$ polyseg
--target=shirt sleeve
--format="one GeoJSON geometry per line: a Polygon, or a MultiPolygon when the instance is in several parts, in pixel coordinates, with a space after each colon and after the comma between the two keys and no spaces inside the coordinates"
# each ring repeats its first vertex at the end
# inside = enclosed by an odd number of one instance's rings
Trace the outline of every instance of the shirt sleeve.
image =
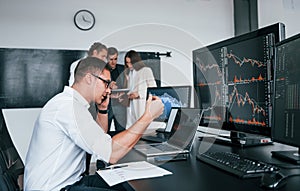
{"type": "Polygon", "coordinates": [[[103,130],[93,118],[89,111],[83,106],[79,104],[73,103],[73,109],[70,113],[70,117],[72,120],[68,122],[69,124],[63,126],[68,127],[67,131],[70,137],[74,142],[74,143],[87,152],[96,156],[96,158],[108,162],[110,158],[112,150],[112,140],[110,136],[103,131],[103,130]]]}

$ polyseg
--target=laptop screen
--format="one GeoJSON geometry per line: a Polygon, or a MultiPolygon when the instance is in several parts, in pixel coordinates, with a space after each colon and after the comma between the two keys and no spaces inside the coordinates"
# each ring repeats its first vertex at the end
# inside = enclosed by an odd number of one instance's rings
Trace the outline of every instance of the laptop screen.
{"type": "Polygon", "coordinates": [[[167,133],[171,133],[172,135],[174,131],[173,128],[172,129],[177,113],[177,112],[179,109],[180,108],[173,107],[170,112],[170,114],[166,125],[165,132],[167,133]]]}
{"type": "Polygon", "coordinates": [[[165,122],[168,120],[171,110],[172,107],[179,107],[188,108],[190,107],[191,93],[191,86],[170,86],[166,87],[151,87],[147,88],[147,95],[150,94],[157,96],[161,99],[164,105],[164,110],[162,115],[155,119],[155,121],[161,121],[165,122]]]}
{"type": "Polygon", "coordinates": [[[194,138],[198,125],[200,121],[200,109],[192,108],[179,108],[177,112],[174,123],[173,124],[173,128],[175,131],[172,137],[168,140],[168,144],[174,145],[183,149],[185,149],[190,146],[194,138]]]}

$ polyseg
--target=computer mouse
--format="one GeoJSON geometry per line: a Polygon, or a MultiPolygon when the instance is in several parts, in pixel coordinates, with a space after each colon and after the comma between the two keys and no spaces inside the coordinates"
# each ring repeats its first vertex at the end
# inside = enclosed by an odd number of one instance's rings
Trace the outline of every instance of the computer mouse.
{"type": "Polygon", "coordinates": [[[281,173],[277,172],[273,172],[271,173],[266,173],[262,176],[261,181],[261,186],[265,188],[275,188],[279,187],[279,185],[281,182],[285,177],[281,173]]]}

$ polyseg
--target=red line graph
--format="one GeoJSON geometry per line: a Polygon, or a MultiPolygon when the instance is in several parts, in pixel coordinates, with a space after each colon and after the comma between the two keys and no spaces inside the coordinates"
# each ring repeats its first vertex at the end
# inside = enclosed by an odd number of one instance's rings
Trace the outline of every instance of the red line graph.
{"type": "Polygon", "coordinates": [[[228,57],[226,58],[232,59],[235,63],[241,67],[245,64],[248,63],[250,63],[252,66],[253,68],[256,64],[257,67],[263,67],[267,65],[262,62],[254,59],[246,58],[245,57],[242,59],[232,53],[230,53],[226,55],[228,57]]]}
{"type": "Polygon", "coordinates": [[[262,115],[266,116],[266,114],[265,110],[256,103],[256,101],[251,98],[250,97],[248,93],[246,92],[244,96],[239,94],[237,89],[234,85],[234,90],[232,92],[229,96],[229,102],[233,105],[234,102],[236,102],[239,107],[243,107],[247,102],[252,108],[252,112],[253,114],[257,113],[257,114],[261,113],[262,115]]]}
{"type": "Polygon", "coordinates": [[[207,71],[211,70],[215,70],[218,76],[221,77],[222,77],[222,72],[220,70],[220,66],[217,64],[209,64],[205,65],[200,63],[199,66],[200,70],[205,73],[207,71]]]}
{"type": "Polygon", "coordinates": [[[254,125],[262,126],[266,126],[266,123],[265,122],[261,122],[257,121],[254,117],[252,120],[246,120],[238,118],[234,119],[231,117],[229,119],[230,123],[231,122],[243,124],[254,125]]]}
{"type": "Polygon", "coordinates": [[[213,85],[219,85],[223,82],[219,81],[215,81],[217,82],[207,83],[205,83],[201,82],[196,85],[200,87],[201,87],[213,85]]]}
{"type": "MultiPolygon", "coordinates": [[[[220,91],[222,91],[216,86],[214,86],[214,100],[212,96],[213,101],[211,105],[209,107],[205,108],[203,108],[204,111],[208,111],[211,110],[218,105],[218,104],[222,98],[220,91]]],[[[212,86],[211,88],[213,88],[212,86]]]]}
{"type": "Polygon", "coordinates": [[[206,116],[203,118],[216,121],[222,121],[222,117],[220,116],[206,116]]]}
{"type": "Polygon", "coordinates": [[[241,75],[239,78],[235,75],[233,81],[235,83],[246,83],[260,81],[264,81],[265,79],[265,77],[264,79],[260,73],[259,76],[257,78],[253,77],[250,79],[242,79],[241,75]]]}

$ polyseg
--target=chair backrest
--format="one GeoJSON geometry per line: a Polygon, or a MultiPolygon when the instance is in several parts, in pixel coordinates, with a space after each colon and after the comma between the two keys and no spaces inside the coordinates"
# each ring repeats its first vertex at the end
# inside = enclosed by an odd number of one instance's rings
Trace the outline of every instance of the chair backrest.
{"type": "Polygon", "coordinates": [[[20,191],[20,189],[18,185],[12,178],[8,173],[5,173],[0,175],[0,190],[3,191],[20,191]]]}
{"type": "Polygon", "coordinates": [[[0,190],[3,191],[18,191],[22,190],[19,185],[18,183],[18,179],[19,175],[23,174],[24,170],[24,166],[20,158],[15,158],[13,153],[14,153],[12,148],[10,149],[2,150],[1,146],[0,155],[0,190]]]}
{"type": "Polygon", "coordinates": [[[24,165],[19,155],[10,138],[10,136],[8,132],[7,131],[5,124],[1,123],[0,136],[0,191],[18,191],[23,190],[21,189],[18,183],[18,177],[24,173],[24,165]]]}
{"type": "Polygon", "coordinates": [[[6,165],[9,164],[6,160],[4,154],[5,153],[1,151],[0,154],[0,190],[3,191],[19,191],[21,190],[18,184],[18,176],[19,172],[15,171],[16,166],[13,164],[10,166],[6,165]]]}
{"type": "Polygon", "coordinates": [[[2,154],[1,152],[0,154],[0,174],[5,174],[3,173],[7,170],[7,166],[2,154]]]}

